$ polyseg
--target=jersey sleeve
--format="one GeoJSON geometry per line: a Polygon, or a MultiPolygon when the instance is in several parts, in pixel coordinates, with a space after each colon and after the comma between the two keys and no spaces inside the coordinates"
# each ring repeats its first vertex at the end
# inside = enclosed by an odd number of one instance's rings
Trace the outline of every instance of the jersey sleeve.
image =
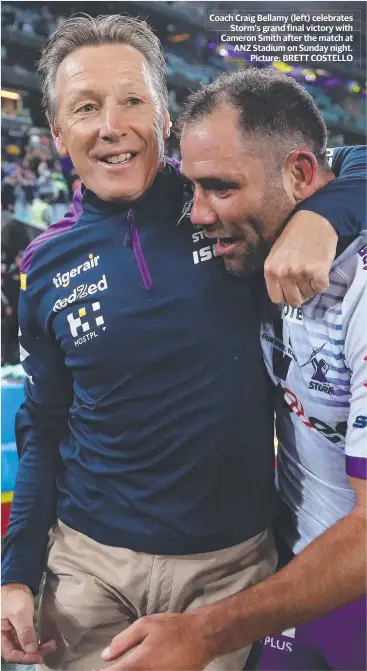
{"type": "Polygon", "coordinates": [[[347,237],[346,246],[366,227],[366,164],[367,150],[365,146],[354,146],[334,149],[332,155],[331,168],[336,176],[336,178],[298,205],[295,211],[306,210],[314,212],[327,219],[333,226],[338,234],[339,239],[347,237]]]}
{"type": "Polygon", "coordinates": [[[344,300],[345,305],[347,326],[345,341],[345,362],[351,373],[351,390],[350,409],[346,439],[346,470],[349,476],[366,479],[367,475],[367,340],[366,317],[367,293],[367,268],[363,261],[363,252],[367,256],[367,246],[357,254],[358,266],[355,278],[344,300]]]}
{"type": "Polygon", "coordinates": [[[71,376],[65,364],[62,351],[54,340],[52,333],[48,333],[37,314],[39,302],[25,286],[26,281],[23,275],[19,304],[20,344],[20,356],[26,374],[25,387],[25,398],[17,417],[17,445],[20,457],[9,524],[4,546],[2,570],[2,584],[17,582],[28,585],[34,594],[38,592],[43,570],[49,531],[55,521],[56,503],[56,482],[59,466],[59,444],[68,431],[68,417],[73,395],[71,376]]]}

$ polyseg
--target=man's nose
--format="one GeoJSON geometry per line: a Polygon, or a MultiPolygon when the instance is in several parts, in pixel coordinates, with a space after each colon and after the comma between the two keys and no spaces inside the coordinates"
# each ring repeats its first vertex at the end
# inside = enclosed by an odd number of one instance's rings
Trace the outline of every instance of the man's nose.
{"type": "Polygon", "coordinates": [[[121,137],[127,133],[127,126],[124,117],[123,109],[118,104],[109,104],[104,107],[102,121],[99,132],[99,135],[101,139],[107,142],[113,142],[118,141],[121,137]]]}
{"type": "Polygon", "coordinates": [[[202,196],[195,194],[191,211],[190,217],[192,225],[202,225],[200,226],[210,225],[214,224],[217,220],[217,216],[213,209],[210,206],[206,199],[202,196]]]}

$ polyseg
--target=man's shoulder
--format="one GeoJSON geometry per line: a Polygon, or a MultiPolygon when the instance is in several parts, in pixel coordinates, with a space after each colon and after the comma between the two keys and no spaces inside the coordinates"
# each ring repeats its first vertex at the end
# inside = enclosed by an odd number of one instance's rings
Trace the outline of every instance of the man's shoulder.
{"type": "Polygon", "coordinates": [[[335,261],[332,267],[330,275],[330,280],[336,274],[343,279],[348,290],[351,285],[355,280],[357,276],[366,280],[367,272],[367,232],[363,231],[346,249],[335,261]]]}
{"type": "MultiPolygon", "coordinates": [[[[345,250],[333,263],[329,276],[329,288],[322,294],[314,297],[305,303],[302,308],[303,316],[306,320],[325,319],[338,313],[345,329],[347,324],[349,313],[348,306],[355,303],[359,294],[367,284],[367,234],[363,231],[345,250]]],[[[332,321],[338,318],[334,316],[332,321]]]]}
{"type": "MultiPolygon", "coordinates": [[[[70,230],[78,221],[82,213],[81,197],[82,197],[80,187],[74,195],[73,202],[62,219],[51,225],[31,242],[26,249],[23,256],[21,267],[21,271],[22,275],[27,275],[34,263],[36,257],[38,257],[41,251],[58,242],[60,237],[70,230]]],[[[55,253],[57,256],[57,249],[55,253]]]]}

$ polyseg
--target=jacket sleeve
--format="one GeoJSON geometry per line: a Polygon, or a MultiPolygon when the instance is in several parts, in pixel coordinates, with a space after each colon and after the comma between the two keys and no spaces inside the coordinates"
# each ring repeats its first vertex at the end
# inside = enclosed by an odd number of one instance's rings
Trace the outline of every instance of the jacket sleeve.
{"type": "Polygon", "coordinates": [[[366,315],[367,287],[367,237],[364,238],[364,246],[357,252],[357,268],[354,280],[343,302],[343,322],[347,324],[345,339],[345,365],[351,370],[351,385],[350,408],[345,448],[346,458],[346,470],[348,475],[357,478],[367,479],[367,344],[366,315]]]}
{"type": "Polygon", "coordinates": [[[20,354],[23,366],[26,373],[25,388],[25,398],[17,417],[17,444],[20,457],[9,524],[3,550],[2,584],[17,582],[28,585],[34,594],[38,592],[43,570],[49,530],[55,522],[56,502],[56,481],[59,468],[59,444],[68,431],[68,416],[73,397],[72,379],[65,364],[62,351],[37,315],[38,305],[30,289],[22,289],[19,295],[20,354]]]}
{"type": "Polygon", "coordinates": [[[297,206],[295,211],[306,210],[315,212],[327,219],[334,227],[338,234],[340,241],[347,237],[346,244],[348,244],[366,227],[366,146],[353,146],[338,148],[331,150],[331,168],[336,178],[297,206]]]}

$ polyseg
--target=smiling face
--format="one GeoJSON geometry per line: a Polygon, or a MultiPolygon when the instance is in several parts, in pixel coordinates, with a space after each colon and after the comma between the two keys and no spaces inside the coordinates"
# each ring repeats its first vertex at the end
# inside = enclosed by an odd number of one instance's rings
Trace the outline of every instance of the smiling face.
{"type": "Polygon", "coordinates": [[[262,267],[264,261],[286,218],[296,203],[287,193],[284,186],[282,168],[275,168],[275,161],[263,155],[263,151],[255,137],[246,136],[239,130],[237,111],[228,103],[218,106],[209,116],[185,124],[181,140],[182,172],[193,184],[195,192],[191,218],[192,224],[204,226],[207,237],[217,239],[216,254],[223,257],[226,269],[236,275],[248,274],[262,267]]]}
{"type": "Polygon", "coordinates": [[[70,155],[77,172],[86,186],[105,201],[128,202],[138,200],[151,185],[162,161],[163,141],[169,134],[169,112],[161,110],[152,83],[148,64],[143,55],[133,47],[116,44],[106,45],[82,47],[68,55],[58,68],[56,83],[58,102],[57,123],[51,127],[58,151],[63,156],[70,155]]]}

